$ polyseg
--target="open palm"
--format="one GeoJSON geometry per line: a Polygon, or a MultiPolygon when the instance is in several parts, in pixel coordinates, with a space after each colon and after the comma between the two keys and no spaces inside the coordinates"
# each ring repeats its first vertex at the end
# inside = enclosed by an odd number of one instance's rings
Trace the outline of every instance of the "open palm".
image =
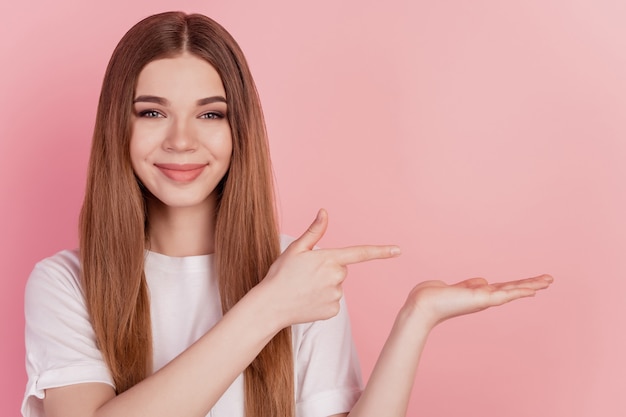
{"type": "Polygon", "coordinates": [[[507,282],[490,284],[483,278],[474,278],[462,281],[453,285],[449,285],[441,281],[425,281],[413,288],[407,300],[407,306],[418,313],[433,326],[443,321],[453,317],[476,312],[495,306],[501,305],[520,298],[533,296],[539,290],[547,288],[554,279],[548,275],[541,275],[536,277],[507,282]]]}

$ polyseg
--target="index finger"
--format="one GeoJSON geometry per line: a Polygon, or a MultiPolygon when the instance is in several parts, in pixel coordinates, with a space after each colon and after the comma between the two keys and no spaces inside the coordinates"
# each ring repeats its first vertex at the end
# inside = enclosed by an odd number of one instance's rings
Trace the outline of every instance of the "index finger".
{"type": "Polygon", "coordinates": [[[338,263],[345,266],[346,265],[364,262],[379,259],[384,259],[396,257],[401,254],[400,248],[395,245],[359,245],[349,247],[330,249],[325,249],[323,250],[329,252],[338,263]]]}
{"type": "Polygon", "coordinates": [[[533,289],[537,290],[547,288],[554,280],[552,276],[545,274],[531,278],[493,284],[496,288],[506,290],[517,288],[524,288],[533,289]]]}

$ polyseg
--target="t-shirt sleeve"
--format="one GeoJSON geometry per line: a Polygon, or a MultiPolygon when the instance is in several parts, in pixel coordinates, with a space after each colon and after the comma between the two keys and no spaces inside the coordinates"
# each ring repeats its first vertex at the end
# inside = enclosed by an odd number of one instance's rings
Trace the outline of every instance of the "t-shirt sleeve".
{"type": "Polygon", "coordinates": [[[79,268],[78,259],[75,252],[65,251],[43,261],[36,265],[27,282],[25,294],[25,323],[26,366],[28,381],[22,407],[23,417],[44,417],[42,402],[45,394],[45,389],[89,382],[99,382],[114,386],[111,376],[99,350],[96,345],[94,332],[90,322],[79,281],[79,268]]]}
{"type": "Polygon", "coordinates": [[[352,337],[348,313],[345,302],[342,298],[340,311],[338,315],[328,320],[318,321],[301,328],[297,333],[297,342],[294,348],[294,354],[296,365],[296,417],[324,417],[350,411],[360,396],[363,386],[358,358],[352,337]]]}

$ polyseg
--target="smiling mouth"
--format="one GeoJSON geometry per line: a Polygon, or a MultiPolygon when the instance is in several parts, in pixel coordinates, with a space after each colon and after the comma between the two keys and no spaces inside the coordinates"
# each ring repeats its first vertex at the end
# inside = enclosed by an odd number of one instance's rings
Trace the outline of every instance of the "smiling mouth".
{"type": "Polygon", "coordinates": [[[203,171],[207,164],[160,164],[154,164],[165,176],[174,181],[179,182],[190,182],[196,179],[203,171]]]}

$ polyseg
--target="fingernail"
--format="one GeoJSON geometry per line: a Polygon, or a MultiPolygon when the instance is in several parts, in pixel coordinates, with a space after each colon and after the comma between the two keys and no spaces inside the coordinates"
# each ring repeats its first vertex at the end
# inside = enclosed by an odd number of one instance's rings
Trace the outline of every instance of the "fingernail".
{"type": "Polygon", "coordinates": [[[545,280],[549,282],[553,282],[554,280],[554,278],[552,276],[548,275],[544,275],[544,280],[545,280]]]}
{"type": "Polygon", "coordinates": [[[399,256],[401,253],[401,249],[399,247],[395,246],[390,249],[390,251],[391,255],[395,256],[399,256]]]}

